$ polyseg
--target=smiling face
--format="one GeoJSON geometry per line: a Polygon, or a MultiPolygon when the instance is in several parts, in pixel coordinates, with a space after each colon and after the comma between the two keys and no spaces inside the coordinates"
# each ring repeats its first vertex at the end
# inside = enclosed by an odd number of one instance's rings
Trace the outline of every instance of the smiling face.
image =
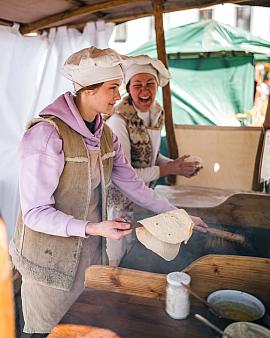
{"type": "Polygon", "coordinates": [[[143,112],[149,111],[150,108],[154,102],[156,97],[157,89],[158,85],[155,76],[151,74],[145,73],[141,73],[134,75],[131,79],[129,83],[129,93],[136,108],[143,112]]]}
{"type": "Polygon", "coordinates": [[[121,96],[120,98],[119,88],[122,81],[120,80],[110,80],[112,81],[107,81],[100,87],[95,90],[93,98],[94,98],[94,105],[96,109],[97,113],[101,113],[107,115],[111,115],[112,113],[113,108],[117,100],[120,100],[121,96]]]}
{"type": "Polygon", "coordinates": [[[76,104],[84,120],[89,121],[93,121],[97,114],[101,113],[107,115],[111,115],[116,101],[120,99],[119,87],[122,81],[122,80],[119,79],[107,81],[98,87],[94,89],[86,89],[82,91],[80,97],[76,100],[76,104]]]}

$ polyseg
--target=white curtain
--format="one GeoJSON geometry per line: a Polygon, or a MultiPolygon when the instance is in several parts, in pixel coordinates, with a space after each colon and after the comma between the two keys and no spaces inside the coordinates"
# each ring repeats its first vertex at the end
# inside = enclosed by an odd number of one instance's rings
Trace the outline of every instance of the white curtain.
{"type": "Polygon", "coordinates": [[[60,70],[66,58],[75,51],[94,45],[100,48],[107,48],[114,25],[101,22],[87,24],[82,33],[74,29],[68,29],[64,27],[50,30],[49,34],[35,37],[25,37],[20,34],[17,25],[10,27],[0,27],[0,48],[1,52],[0,75],[0,86],[1,90],[0,109],[1,122],[0,129],[0,212],[7,226],[8,238],[10,239],[14,231],[19,205],[18,182],[18,156],[17,151],[18,145],[25,129],[26,122],[31,118],[38,115],[39,111],[51,102],[62,93],[72,89],[72,84],[60,74],[60,70]]]}

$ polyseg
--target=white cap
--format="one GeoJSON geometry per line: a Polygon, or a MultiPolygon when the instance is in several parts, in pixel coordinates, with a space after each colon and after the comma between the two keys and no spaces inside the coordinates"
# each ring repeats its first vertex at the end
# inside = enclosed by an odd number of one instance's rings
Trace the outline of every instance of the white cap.
{"type": "Polygon", "coordinates": [[[148,73],[154,75],[156,79],[158,84],[162,87],[166,85],[171,77],[170,73],[164,65],[160,60],[154,60],[146,55],[139,55],[141,56],[130,57],[127,63],[123,64],[124,78],[126,85],[134,75],[142,73],[148,73]]]}
{"type": "Polygon", "coordinates": [[[181,282],[182,283],[186,285],[189,285],[191,280],[191,276],[186,273],[182,272],[172,272],[167,275],[167,282],[172,285],[179,286],[181,286],[181,282]]]}
{"type": "Polygon", "coordinates": [[[84,87],[94,84],[112,80],[117,79],[123,79],[123,71],[121,65],[128,57],[122,56],[112,49],[108,48],[104,49],[99,49],[93,46],[92,47],[83,49],[71,55],[66,61],[62,69],[62,74],[67,78],[73,82],[76,90],[78,90],[84,87]]]}

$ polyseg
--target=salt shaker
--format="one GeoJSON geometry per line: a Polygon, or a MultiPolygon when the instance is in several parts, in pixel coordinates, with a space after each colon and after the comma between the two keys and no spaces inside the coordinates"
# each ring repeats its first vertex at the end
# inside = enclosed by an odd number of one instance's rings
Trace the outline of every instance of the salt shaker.
{"type": "Polygon", "coordinates": [[[184,319],[188,316],[190,312],[190,308],[189,293],[181,284],[190,285],[191,277],[187,274],[183,272],[172,272],[167,275],[166,299],[166,311],[171,318],[176,319],[184,319]]]}

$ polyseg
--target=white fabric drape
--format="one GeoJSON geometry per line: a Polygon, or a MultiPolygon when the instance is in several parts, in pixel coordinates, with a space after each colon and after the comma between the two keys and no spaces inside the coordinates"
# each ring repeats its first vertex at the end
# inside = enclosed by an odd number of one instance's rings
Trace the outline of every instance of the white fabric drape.
{"type": "Polygon", "coordinates": [[[0,49],[2,50],[0,68],[0,86],[1,90],[0,111],[1,116],[0,133],[0,212],[7,226],[8,238],[10,239],[14,231],[19,205],[18,182],[18,157],[17,150],[19,142],[25,129],[26,122],[33,117],[38,115],[39,111],[54,100],[58,96],[65,91],[73,89],[71,83],[60,74],[61,67],[68,56],[74,52],[92,45],[101,48],[106,48],[113,29],[114,24],[106,24],[102,21],[95,23],[88,23],[82,33],[74,29],[68,29],[64,27],[50,30],[49,34],[35,37],[25,37],[20,34],[17,25],[10,27],[0,27],[0,49]]]}

